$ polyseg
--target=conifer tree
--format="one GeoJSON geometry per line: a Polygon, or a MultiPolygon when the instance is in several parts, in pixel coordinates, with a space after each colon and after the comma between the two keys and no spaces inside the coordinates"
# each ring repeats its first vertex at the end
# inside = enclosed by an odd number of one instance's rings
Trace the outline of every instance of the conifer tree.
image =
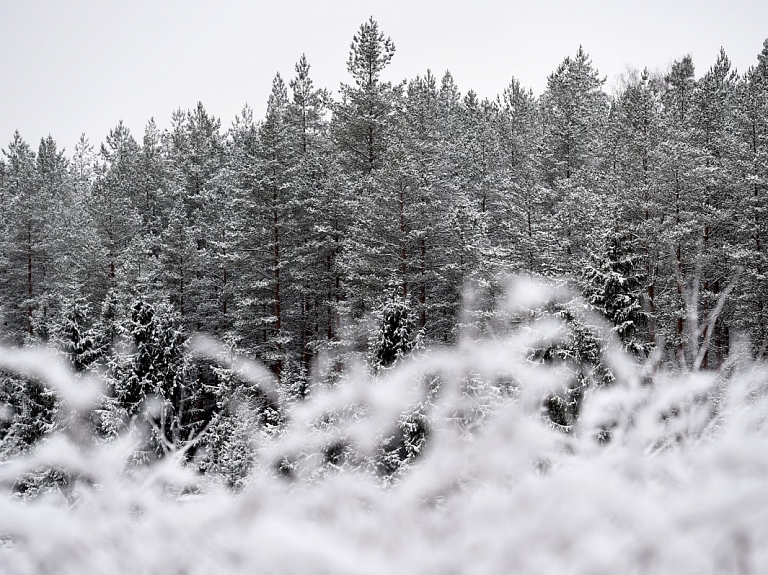
{"type": "Polygon", "coordinates": [[[401,359],[417,347],[419,334],[412,316],[411,308],[407,300],[401,297],[394,296],[380,307],[380,323],[374,350],[376,365],[384,368],[391,367],[397,360],[401,359]]]}
{"type": "Polygon", "coordinates": [[[355,82],[354,86],[341,84],[342,101],[334,108],[335,137],[349,169],[364,174],[369,174],[384,163],[387,144],[387,134],[395,104],[397,92],[390,83],[381,81],[381,74],[394,56],[395,46],[391,39],[380,32],[376,21],[371,18],[362,24],[353,38],[347,63],[347,70],[355,82]]]}
{"type": "Polygon", "coordinates": [[[0,427],[0,461],[23,452],[56,429],[59,409],[57,396],[39,381],[21,375],[0,371],[0,407],[4,412],[0,427]]]}
{"type": "Polygon", "coordinates": [[[742,183],[747,179],[741,164],[735,123],[736,113],[737,77],[725,52],[721,49],[716,62],[699,81],[693,103],[694,142],[700,151],[697,169],[701,183],[696,220],[698,228],[697,279],[698,290],[696,315],[698,320],[696,340],[710,340],[709,348],[702,358],[701,367],[719,366],[723,359],[723,352],[727,348],[726,335],[733,310],[732,299],[728,299],[716,322],[710,327],[705,318],[715,309],[722,294],[739,273],[738,268],[741,263],[737,255],[741,241],[737,221],[746,192],[742,183]]]}
{"type": "Polygon", "coordinates": [[[704,162],[704,151],[696,140],[694,120],[695,93],[697,89],[694,64],[689,55],[672,64],[670,71],[664,79],[664,90],[662,99],[665,109],[666,136],[662,146],[661,184],[666,191],[663,205],[664,223],[660,231],[660,242],[668,248],[661,275],[669,282],[667,289],[660,290],[666,297],[659,299],[659,310],[660,328],[670,348],[670,353],[679,365],[689,364],[688,352],[696,343],[690,339],[697,328],[690,320],[696,311],[691,309],[693,290],[698,294],[698,290],[694,284],[698,282],[697,259],[700,255],[700,220],[699,198],[705,197],[704,183],[704,173],[700,168],[704,162]]]}
{"type": "MultiPolygon", "coordinates": [[[[194,239],[196,247],[191,265],[194,270],[187,285],[189,297],[185,297],[184,323],[188,329],[218,335],[222,334],[232,325],[227,303],[230,299],[232,271],[230,267],[231,251],[234,240],[229,234],[228,217],[231,200],[231,188],[226,184],[224,167],[226,152],[220,129],[220,120],[208,114],[201,102],[192,111],[174,113],[169,140],[169,169],[171,182],[167,189],[169,194],[181,195],[186,221],[185,226],[194,239]]],[[[170,198],[164,201],[169,209],[173,207],[174,199],[170,198]]]]}
{"type": "Polygon", "coordinates": [[[179,447],[185,438],[185,409],[189,401],[189,393],[185,386],[185,377],[184,337],[178,317],[169,306],[161,305],[157,307],[140,298],[132,306],[126,330],[129,342],[133,350],[119,369],[114,391],[117,404],[126,414],[130,422],[141,423],[146,422],[152,425],[147,450],[159,456],[170,449],[179,447]],[[150,404],[153,399],[157,405],[150,404]]]}
{"type": "Polygon", "coordinates": [[[611,205],[616,218],[616,225],[625,227],[628,232],[635,235],[640,249],[638,256],[642,258],[646,285],[644,299],[648,316],[648,344],[656,345],[656,319],[657,293],[660,270],[660,259],[666,259],[666,247],[659,243],[663,202],[659,191],[662,187],[662,145],[667,136],[658,82],[645,69],[642,73],[631,72],[627,78],[622,90],[612,102],[607,131],[607,161],[610,167],[605,192],[614,194],[615,200],[611,205]]]}
{"type": "Polygon", "coordinates": [[[89,209],[100,245],[98,300],[103,299],[109,289],[116,289],[118,285],[129,286],[133,283],[133,278],[129,277],[129,269],[127,265],[132,244],[137,240],[140,228],[140,217],[135,207],[135,198],[138,192],[139,147],[127,127],[121,122],[111,130],[100,150],[100,161],[89,209]]]}
{"type": "Polygon", "coordinates": [[[34,339],[44,335],[45,327],[40,322],[46,292],[45,279],[47,258],[50,254],[50,239],[47,215],[49,198],[44,196],[44,192],[50,192],[50,188],[42,188],[39,181],[35,154],[17,131],[4,154],[7,160],[5,179],[3,215],[5,236],[1,239],[6,267],[0,277],[2,281],[3,322],[5,326],[5,336],[18,344],[26,338],[34,339]]]}
{"type": "Polygon", "coordinates": [[[156,238],[159,234],[167,221],[168,214],[172,206],[173,197],[169,189],[170,184],[169,165],[166,142],[152,117],[147,124],[144,134],[140,154],[140,173],[139,178],[140,194],[135,198],[139,201],[135,207],[141,216],[144,229],[156,238]]]}
{"type": "Polygon", "coordinates": [[[607,116],[607,98],[602,89],[605,80],[600,78],[587,53],[580,46],[574,58],[567,57],[547,80],[547,87],[541,99],[541,107],[543,134],[543,177],[551,192],[552,225],[557,234],[556,244],[548,247],[553,267],[550,271],[558,273],[575,271],[591,245],[588,230],[600,227],[601,199],[596,190],[601,157],[599,152],[602,132],[607,116]]]}
{"type": "Polygon", "coordinates": [[[768,235],[768,213],[766,209],[766,199],[768,192],[768,38],[764,43],[756,65],[749,69],[737,87],[737,108],[735,124],[738,137],[745,187],[742,191],[741,211],[738,220],[740,224],[740,245],[743,255],[743,286],[738,286],[736,292],[737,308],[734,313],[736,325],[749,334],[756,357],[764,357],[768,347],[768,286],[765,273],[768,268],[768,253],[765,248],[768,235]]]}
{"type": "Polygon", "coordinates": [[[194,309],[194,303],[200,299],[199,285],[196,281],[196,274],[198,270],[197,238],[193,227],[189,226],[185,212],[183,200],[177,199],[169,213],[167,226],[160,237],[163,251],[159,254],[159,272],[158,283],[182,318],[185,319],[194,309]]]}
{"type": "Polygon", "coordinates": [[[295,162],[290,127],[287,120],[288,108],[288,96],[285,84],[279,74],[274,78],[267,108],[267,116],[263,124],[257,127],[249,122],[239,127],[240,133],[236,136],[237,174],[242,225],[251,232],[239,237],[239,258],[247,266],[238,294],[238,316],[235,328],[240,344],[250,348],[280,377],[289,360],[291,332],[287,328],[286,321],[291,310],[291,269],[289,265],[292,245],[296,240],[292,208],[295,162]]]}
{"type": "Polygon", "coordinates": [[[401,170],[410,189],[401,213],[405,216],[401,241],[401,285],[411,286],[401,291],[407,296],[410,291],[417,300],[418,326],[431,338],[444,340],[444,333],[449,332],[445,325],[454,319],[446,316],[445,296],[452,291],[446,276],[451,263],[449,256],[452,246],[448,217],[452,203],[442,184],[444,180],[444,157],[440,148],[445,141],[441,131],[438,91],[435,78],[429,70],[423,77],[418,76],[408,84],[406,96],[398,125],[399,155],[404,159],[401,170]]]}
{"type": "MultiPolygon", "coordinates": [[[[5,158],[0,196],[0,229],[3,233],[0,243],[0,341],[6,344],[35,344],[48,339],[52,315],[51,303],[56,289],[61,286],[53,272],[55,264],[53,260],[63,247],[56,241],[57,225],[65,189],[67,168],[66,160],[51,137],[41,139],[38,157],[16,131],[8,149],[2,151],[5,158]]],[[[58,398],[43,382],[28,376],[0,371],[0,408],[3,412],[3,422],[0,426],[0,459],[22,452],[54,430],[58,423],[58,398]]]]}
{"type": "Polygon", "coordinates": [[[499,185],[504,192],[497,196],[493,208],[493,227],[498,228],[502,238],[501,255],[510,266],[517,270],[525,270],[531,273],[541,273],[548,267],[542,259],[543,253],[539,246],[549,243],[547,236],[549,230],[546,224],[545,199],[540,182],[540,165],[538,154],[540,143],[540,122],[537,103],[531,90],[525,90],[517,79],[513,79],[502,94],[499,113],[499,144],[500,148],[499,185]]]}
{"type": "Polygon", "coordinates": [[[454,221],[461,273],[459,284],[470,282],[487,283],[501,267],[503,258],[498,249],[507,242],[502,227],[496,226],[495,216],[504,195],[499,182],[501,158],[499,143],[499,111],[497,103],[486,99],[481,101],[475,92],[470,90],[463,99],[460,116],[459,151],[456,183],[461,194],[454,197],[454,221]]]}
{"type": "Polygon", "coordinates": [[[79,373],[87,370],[98,358],[98,343],[94,333],[88,326],[89,304],[81,297],[74,297],[63,305],[61,317],[55,329],[57,340],[61,349],[67,356],[75,372],[79,373]]]}
{"type": "Polygon", "coordinates": [[[613,231],[605,234],[602,252],[593,256],[593,263],[586,268],[583,274],[585,296],[590,305],[605,316],[611,324],[626,350],[638,356],[644,356],[648,346],[643,342],[642,331],[646,323],[647,314],[643,309],[643,290],[645,282],[641,270],[639,258],[635,252],[636,239],[627,231],[613,231]]]}
{"type": "Polygon", "coordinates": [[[76,285],[88,305],[97,305],[103,295],[99,288],[105,283],[96,271],[103,267],[104,263],[100,238],[90,208],[94,200],[93,189],[96,178],[96,158],[93,148],[85,134],[81,134],[68,167],[67,184],[66,192],[61,208],[60,225],[56,232],[58,254],[56,264],[62,284],[60,293],[64,293],[76,285]]]}
{"type": "Polygon", "coordinates": [[[293,306],[297,306],[287,319],[294,333],[293,340],[300,378],[307,378],[313,358],[326,341],[333,339],[337,323],[334,301],[338,295],[337,291],[338,271],[337,262],[341,232],[338,202],[344,194],[340,186],[332,186],[331,181],[338,172],[337,155],[331,145],[326,117],[331,101],[329,93],[323,89],[316,89],[310,76],[310,66],[303,54],[295,68],[296,75],[289,83],[293,95],[285,110],[291,148],[291,193],[287,214],[292,221],[290,242],[286,246],[286,261],[291,262],[291,290],[294,294],[293,306]]]}
{"type": "Polygon", "coordinates": [[[339,257],[339,265],[343,272],[344,312],[357,321],[375,308],[384,289],[384,281],[397,273],[391,258],[394,247],[393,236],[397,236],[400,222],[386,217],[378,208],[385,205],[391,213],[396,210],[397,196],[405,192],[405,183],[392,163],[393,129],[402,89],[381,80],[381,74],[394,56],[394,44],[379,31],[377,24],[372,18],[360,27],[351,44],[347,68],[355,82],[354,86],[341,84],[342,101],[334,107],[332,131],[348,179],[343,184],[346,188],[345,206],[354,216],[343,242],[342,252],[339,257]]]}

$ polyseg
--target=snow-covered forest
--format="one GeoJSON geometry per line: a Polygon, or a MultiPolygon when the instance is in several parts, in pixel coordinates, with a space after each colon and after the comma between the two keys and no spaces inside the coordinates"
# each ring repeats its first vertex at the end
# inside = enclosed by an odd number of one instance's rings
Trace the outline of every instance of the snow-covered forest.
{"type": "Polygon", "coordinates": [[[562,61],[538,97],[515,80],[494,100],[460,91],[449,71],[396,83],[384,80],[396,46],[371,18],[353,35],[345,77],[338,92],[314,86],[307,57],[274,79],[263,119],[246,106],[228,129],[202,105],[174,113],[167,131],[152,121],[136,136],[120,121],[99,146],[83,136],[71,154],[44,137],[35,151],[16,131],[0,159],[0,566],[10,573],[664,573],[755,573],[768,571],[768,433],[768,373],[762,368],[768,340],[768,39],[747,72],[736,72],[724,51],[698,76],[688,56],[661,72],[627,72],[613,94],[583,47],[562,61]]]}

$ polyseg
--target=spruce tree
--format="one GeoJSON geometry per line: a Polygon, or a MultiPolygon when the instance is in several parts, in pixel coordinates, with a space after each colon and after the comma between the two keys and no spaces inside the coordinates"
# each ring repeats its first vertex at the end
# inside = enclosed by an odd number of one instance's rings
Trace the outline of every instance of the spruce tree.
{"type": "Polygon", "coordinates": [[[143,450],[161,457],[168,449],[179,448],[191,430],[185,428],[185,412],[191,393],[185,386],[186,361],[184,352],[185,340],[178,315],[167,305],[154,306],[141,298],[132,305],[126,331],[132,351],[118,368],[114,391],[117,406],[124,411],[128,419],[127,424],[146,423],[150,425],[148,442],[143,450]]]}
{"type": "Polygon", "coordinates": [[[84,298],[75,296],[63,304],[61,316],[55,328],[55,336],[60,348],[68,358],[73,370],[79,373],[87,370],[98,358],[99,352],[97,339],[93,330],[88,327],[89,306],[84,298]]]}
{"type": "Polygon", "coordinates": [[[586,299],[593,308],[603,314],[612,325],[624,348],[637,356],[645,356],[649,347],[643,343],[642,331],[647,323],[647,314],[643,308],[643,289],[645,284],[639,258],[635,251],[636,239],[627,231],[613,231],[605,234],[602,252],[593,256],[593,261],[583,272],[584,291],[586,299]]]}
{"type": "Polygon", "coordinates": [[[57,396],[39,380],[0,370],[0,408],[4,414],[0,421],[0,461],[23,452],[55,430],[58,423],[57,419],[59,411],[57,396]]]}
{"type": "Polygon", "coordinates": [[[379,313],[380,319],[379,327],[373,350],[376,365],[383,368],[391,367],[395,362],[404,357],[418,346],[419,334],[412,316],[411,307],[406,299],[394,296],[382,305],[379,313]]]}

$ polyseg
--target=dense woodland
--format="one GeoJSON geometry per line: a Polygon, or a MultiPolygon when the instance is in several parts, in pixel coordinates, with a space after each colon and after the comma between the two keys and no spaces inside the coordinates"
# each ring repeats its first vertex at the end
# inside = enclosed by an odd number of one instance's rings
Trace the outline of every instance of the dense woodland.
{"type": "MultiPolygon", "coordinates": [[[[628,72],[615,95],[605,93],[605,80],[582,47],[562,61],[538,98],[514,79],[496,99],[483,99],[471,90],[463,94],[448,71],[439,78],[429,72],[398,84],[384,80],[396,47],[371,18],[353,36],[347,66],[349,75],[336,95],[313,84],[307,57],[301,56],[289,80],[276,74],[263,119],[246,106],[228,129],[202,105],[174,113],[169,131],[149,121],[143,134],[132,134],[121,121],[97,147],[83,135],[72,153],[61,150],[49,135],[35,149],[15,132],[0,161],[0,338],[8,346],[52,345],[67,357],[76,372],[100,373],[108,383],[97,425],[106,438],[142,419],[147,397],[160,396],[165,407],[155,423],[162,432],[146,452],[159,453],[208,429],[207,467],[247,465],[226,451],[243,423],[231,405],[253,405],[250,423],[279,427],[281,414],[259,390],[240,385],[232,370],[190,352],[188,337],[201,332],[223,342],[226,349],[264,363],[280,383],[281,393],[298,401],[310,393],[310,382],[342,379],[352,361],[361,360],[374,372],[387,369],[414,348],[455,343],[466,329],[482,338],[498,334],[494,316],[507,274],[545,277],[581,294],[592,310],[603,314],[630,355],[684,370],[720,368],[737,340],[746,341],[754,357],[763,358],[768,344],[768,39],[750,70],[738,74],[723,50],[698,78],[690,56],[674,62],[666,73],[628,72]]],[[[56,426],[57,398],[35,379],[1,373],[0,402],[9,407],[0,425],[1,457],[18,453],[56,426]]],[[[566,356],[597,366],[602,342],[578,302],[530,312],[557,315],[569,325],[573,336],[557,349],[532,350],[532,362],[566,356]]],[[[550,405],[553,421],[567,428],[577,411],[550,405]]],[[[611,382],[607,369],[588,383],[611,382]]]]}

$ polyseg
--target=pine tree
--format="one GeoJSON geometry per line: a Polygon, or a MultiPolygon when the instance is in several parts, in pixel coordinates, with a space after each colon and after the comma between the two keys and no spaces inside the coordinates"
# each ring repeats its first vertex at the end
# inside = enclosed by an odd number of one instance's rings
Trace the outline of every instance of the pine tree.
{"type": "Polygon", "coordinates": [[[141,218],[135,208],[138,189],[139,147],[127,127],[121,121],[109,134],[106,139],[106,144],[102,144],[100,154],[101,161],[93,188],[93,195],[88,207],[100,243],[99,282],[98,299],[103,299],[109,289],[116,289],[119,284],[125,287],[135,284],[134,278],[129,276],[128,260],[131,246],[138,238],[141,218]]]}
{"type": "Polygon", "coordinates": [[[291,279],[287,272],[286,245],[290,240],[290,217],[287,205],[291,193],[289,177],[293,162],[291,155],[288,126],[286,119],[288,104],[288,94],[282,79],[278,73],[273,82],[272,92],[268,102],[266,119],[260,130],[262,171],[262,180],[260,184],[261,198],[266,208],[266,221],[261,221],[268,231],[265,243],[269,251],[270,287],[270,321],[273,325],[273,331],[265,358],[272,367],[277,377],[281,377],[285,362],[285,347],[287,336],[284,327],[287,287],[291,279]]]}
{"type": "Polygon", "coordinates": [[[47,293],[46,278],[47,260],[50,255],[50,229],[47,224],[47,211],[50,198],[45,195],[51,189],[40,185],[35,155],[17,131],[12,142],[4,152],[8,162],[5,175],[3,222],[5,234],[2,240],[5,268],[0,278],[3,282],[2,289],[4,336],[17,344],[26,339],[45,338],[46,329],[43,311],[47,293]]]}
{"type": "Polygon", "coordinates": [[[399,176],[398,170],[392,166],[393,154],[394,125],[402,89],[382,81],[381,74],[394,56],[395,45],[379,31],[377,24],[372,18],[360,27],[351,44],[347,68],[355,83],[354,87],[343,83],[341,87],[342,100],[335,107],[331,130],[345,171],[343,185],[345,189],[344,208],[354,215],[343,239],[338,261],[343,280],[341,287],[344,294],[342,313],[358,321],[375,308],[384,289],[384,281],[397,273],[391,257],[393,251],[398,251],[393,237],[399,234],[400,219],[392,221],[391,214],[396,210],[397,196],[405,191],[404,182],[399,176]],[[385,207],[389,213],[385,215],[379,207],[385,207]]]}
{"type": "Polygon", "coordinates": [[[324,117],[331,99],[330,95],[326,89],[316,89],[309,73],[311,67],[303,53],[300,59],[295,66],[296,76],[288,82],[292,93],[292,99],[288,106],[287,113],[288,121],[296,139],[297,151],[303,156],[310,154],[324,144],[322,140],[327,137],[327,129],[324,117]]]}
{"type": "Polygon", "coordinates": [[[109,290],[101,303],[101,307],[98,320],[95,321],[94,329],[97,339],[98,355],[99,359],[108,363],[112,356],[117,352],[116,347],[120,344],[120,340],[123,331],[122,326],[122,318],[123,314],[122,303],[116,290],[109,290]]]}
{"type": "Polygon", "coordinates": [[[459,193],[452,193],[451,222],[454,232],[454,246],[453,262],[459,274],[454,281],[462,288],[467,285],[486,288],[482,290],[483,297],[476,297],[474,311],[481,316],[494,306],[493,299],[495,291],[494,279],[504,265],[503,246],[508,244],[505,228],[497,225],[502,218],[495,220],[496,212],[500,210],[505,192],[502,188],[500,178],[501,152],[499,144],[499,104],[486,99],[481,101],[471,89],[463,99],[459,117],[459,153],[457,159],[456,174],[453,184],[459,193]]]}
{"type": "Polygon", "coordinates": [[[163,136],[152,117],[145,128],[140,154],[139,193],[136,198],[138,201],[135,207],[141,216],[144,229],[155,237],[159,236],[165,224],[172,205],[173,197],[169,189],[170,185],[169,162],[167,156],[167,146],[163,136]]]}
{"type": "Polygon", "coordinates": [[[197,239],[193,227],[189,226],[185,212],[183,200],[177,199],[168,216],[168,223],[160,238],[162,250],[159,256],[159,275],[157,282],[183,319],[187,318],[195,303],[201,296],[199,292],[195,276],[198,270],[197,239]]]}
{"type": "Polygon", "coordinates": [[[99,290],[104,283],[97,272],[103,265],[102,249],[95,222],[90,209],[93,199],[93,189],[96,178],[96,158],[93,148],[85,134],[82,134],[75,147],[72,159],[69,163],[67,193],[63,203],[59,227],[55,230],[57,255],[56,263],[63,285],[56,289],[64,293],[73,286],[78,286],[78,290],[89,305],[97,305],[104,293],[99,290]]]}
{"type": "Polygon", "coordinates": [[[252,111],[247,105],[240,115],[236,117],[230,132],[231,143],[228,158],[228,177],[233,187],[233,218],[231,222],[233,241],[233,267],[242,270],[241,280],[235,284],[233,297],[235,318],[229,337],[238,348],[254,353],[266,337],[259,318],[264,308],[256,293],[263,287],[265,270],[261,255],[263,250],[261,239],[264,233],[256,215],[259,182],[258,157],[259,147],[258,126],[254,120],[252,111]]]}
{"type": "Polygon", "coordinates": [[[341,222],[339,218],[338,198],[345,193],[331,183],[338,171],[337,156],[330,140],[328,121],[325,117],[331,102],[330,94],[325,89],[316,89],[309,74],[310,66],[303,54],[295,68],[296,75],[289,83],[292,95],[286,110],[286,119],[292,151],[289,214],[292,221],[290,242],[285,246],[285,260],[292,263],[290,289],[295,294],[294,303],[286,320],[288,329],[293,331],[293,345],[298,361],[299,380],[306,381],[314,357],[327,341],[333,339],[337,323],[335,304],[338,270],[336,265],[341,222]]]}
{"type": "Polygon", "coordinates": [[[436,250],[440,255],[437,280],[434,291],[433,327],[426,332],[432,332],[435,339],[442,341],[452,341],[455,337],[466,279],[469,274],[468,249],[472,244],[467,242],[466,226],[472,226],[472,218],[465,215],[473,211],[468,209],[461,185],[462,177],[458,168],[462,154],[461,146],[462,136],[462,101],[460,92],[450,72],[446,71],[443,76],[437,94],[437,132],[440,143],[436,165],[435,194],[441,213],[435,222],[438,226],[440,242],[436,250]]]}
{"type": "Polygon", "coordinates": [[[666,136],[662,145],[662,159],[660,184],[665,191],[665,200],[662,205],[663,223],[660,232],[660,242],[669,247],[660,275],[668,280],[666,288],[659,291],[665,296],[658,298],[660,326],[669,346],[669,353],[680,366],[691,365],[691,353],[698,349],[698,307],[695,301],[698,297],[701,276],[703,215],[702,200],[706,203],[707,189],[706,150],[697,136],[697,99],[700,98],[692,59],[688,56],[673,63],[669,73],[665,78],[662,99],[665,109],[666,136]]]}
{"type": "Polygon", "coordinates": [[[604,83],[585,51],[580,46],[574,58],[567,57],[548,79],[546,89],[540,100],[543,131],[543,177],[551,192],[552,225],[557,234],[556,245],[548,247],[553,267],[552,272],[572,272],[578,269],[580,259],[584,257],[591,246],[588,231],[600,227],[601,198],[596,194],[601,157],[599,153],[603,128],[607,115],[607,98],[601,89],[604,83]]]}
{"type": "Polygon", "coordinates": [[[402,107],[394,115],[390,130],[389,158],[387,164],[362,180],[364,192],[357,202],[357,216],[350,231],[343,260],[348,276],[352,302],[351,309],[357,318],[376,308],[387,285],[397,285],[401,296],[407,298],[415,290],[424,301],[422,312],[426,315],[426,277],[432,241],[436,239],[429,229],[438,224],[440,201],[435,189],[437,155],[432,142],[437,136],[434,112],[437,97],[433,78],[429,74],[425,80],[418,78],[411,83],[402,107]]]}
{"type": "Polygon", "coordinates": [[[353,38],[347,63],[347,69],[356,85],[341,84],[342,101],[334,108],[334,133],[347,165],[351,170],[364,174],[369,174],[384,163],[387,144],[387,134],[398,91],[388,82],[381,82],[381,74],[394,56],[395,44],[379,30],[378,25],[371,16],[368,22],[363,23],[353,38]]]}
{"type": "Polygon", "coordinates": [[[45,295],[40,307],[41,322],[50,325],[45,331],[50,335],[56,318],[60,313],[61,296],[76,284],[86,285],[90,256],[88,250],[95,245],[92,223],[84,212],[84,201],[78,194],[84,192],[75,188],[72,165],[49,135],[41,141],[36,159],[40,194],[46,199],[45,212],[45,235],[48,239],[42,268],[45,295]]]}
{"type": "Polygon", "coordinates": [[[525,90],[517,79],[513,79],[503,93],[499,113],[499,143],[500,149],[499,184],[503,190],[493,206],[493,227],[498,228],[502,238],[501,253],[508,264],[517,270],[525,270],[530,273],[540,273],[549,267],[542,259],[544,255],[538,246],[548,244],[545,205],[545,197],[540,186],[540,168],[538,154],[540,143],[540,121],[536,99],[531,90],[525,90]]]}
{"type": "Polygon", "coordinates": [[[435,78],[429,70],[423,77],[418,76],[408,84],[404,106],[398,122],[399,157],[404,160],[401,171],[409,187],[407,201],[403,206],[404,225],[400,227],[404,233],[401,239],[401,285],[411,288],[402,290],[404,297],[410,292],[417,299],[418,325],[429,338],[444,340],[454,320],[450,315],[446,316],[447,307],[444,297],[452,290],[446,275],[451,262],[449,258],[452,247],[451,230],[448,223],[452,202],[443,186],[445,160],[441,148],[444,141],[440,123],[439,97],[435,78]]]}
{"type": "Polygon", "coordinates": [[[616,224],[636,236],[638,245],[643,247],[637,254],[641,258],[646,282],[644,299],[648,316],[648,344],[655,345],[657,341],[656,317],[657,297],[661,260],[665,259],[667,248],[659,243],[663,210],[661,195],[658,191],[662,188],[661,167],[664,162],[662,155],[662,144],[667,137],[660,92],[658,83],[646,69],[641,73],[632,72],[626,79],[622,90],[612,102],[607,131],[607,160],[610,166],[606,191],[615,194],[614,210],[616,224]]]}
{"type": "Polygon", "coordinates": [[[736,127],[745,187],[742,192],[740,227],[740,247],[743,251],[743,286],[736,287],[738,307],[735,313],[735,324],[749,335],[755,355],[762,358],[768,349],[768,309],[766,273],[768,269],[768,253],[765,248],[768,235],[768,219],[766,209],[766,195],[768,191],[768,38],[764,43],[756,65],[752,66],[738,85],[736,127]]]}
{"type": "MultiPolygon", "coordinates": [[[[195,271],[189,279],[183,319],[186,328],[221,336],[231,327],[232,321],[228,308],[231,295],[231,253],[234,240],[229,234],[228,224],[231,200],[231,188],[225,180],[225,167],[226,150],[220,130],[220,120],[208,114],[201,102],[194,109],[185,113],[179,110],[173,116],[172,129],[168,137],[170,182],[167,193],[181,197],[186,219],[185,229],[194,239],[196,247],[191,265],[195,271]]],[[[168,198],[163,201],[169,210],[173,207],[175,200],[168,198]]]]}
{"type": "Polygon", "coordinates": [[[291,274],[290,257],[296,236],[292,202],[295,198],[293,179],[296,165],[290,127],[287,121],[288,96],[286,87],[279,73],[274,79],[267,107],[267,117],[261,126],[245,124],[241,127],[242,133],[237,136],[237,162],[241,226],[251,232],[240,236],[239,258],[247,267],[237,296],[238,314],[235,330],[242,345],[259,355],[280,378],[290,359],[290,346],[291,334],[285,323],[291,310],[291,274]]]}
{"type": "Polygon", "coordinates": [[[746,175],[741,165],[735,123],[736,111],[737,75],[722,48],[716,62],[699,81],[694,97],[692,116],[695,146],[701,150],[697,167],[701,183],[696,220],[699,232],[696,279],[699,289],[696,305],[697,335],[690,337],[696,340],[696,352],[705,340],[710,340],[709,348],[702,357],[701,367],[720,366],[728,347],[726,337],[733,308],[731,299],[725,301],[725,307],[711,328],[705,318],[716,309],[719,299],[738,274],[740,244],[737,216],[742,210],[743,199],[747,194],[743,184],[746,175]]]}

